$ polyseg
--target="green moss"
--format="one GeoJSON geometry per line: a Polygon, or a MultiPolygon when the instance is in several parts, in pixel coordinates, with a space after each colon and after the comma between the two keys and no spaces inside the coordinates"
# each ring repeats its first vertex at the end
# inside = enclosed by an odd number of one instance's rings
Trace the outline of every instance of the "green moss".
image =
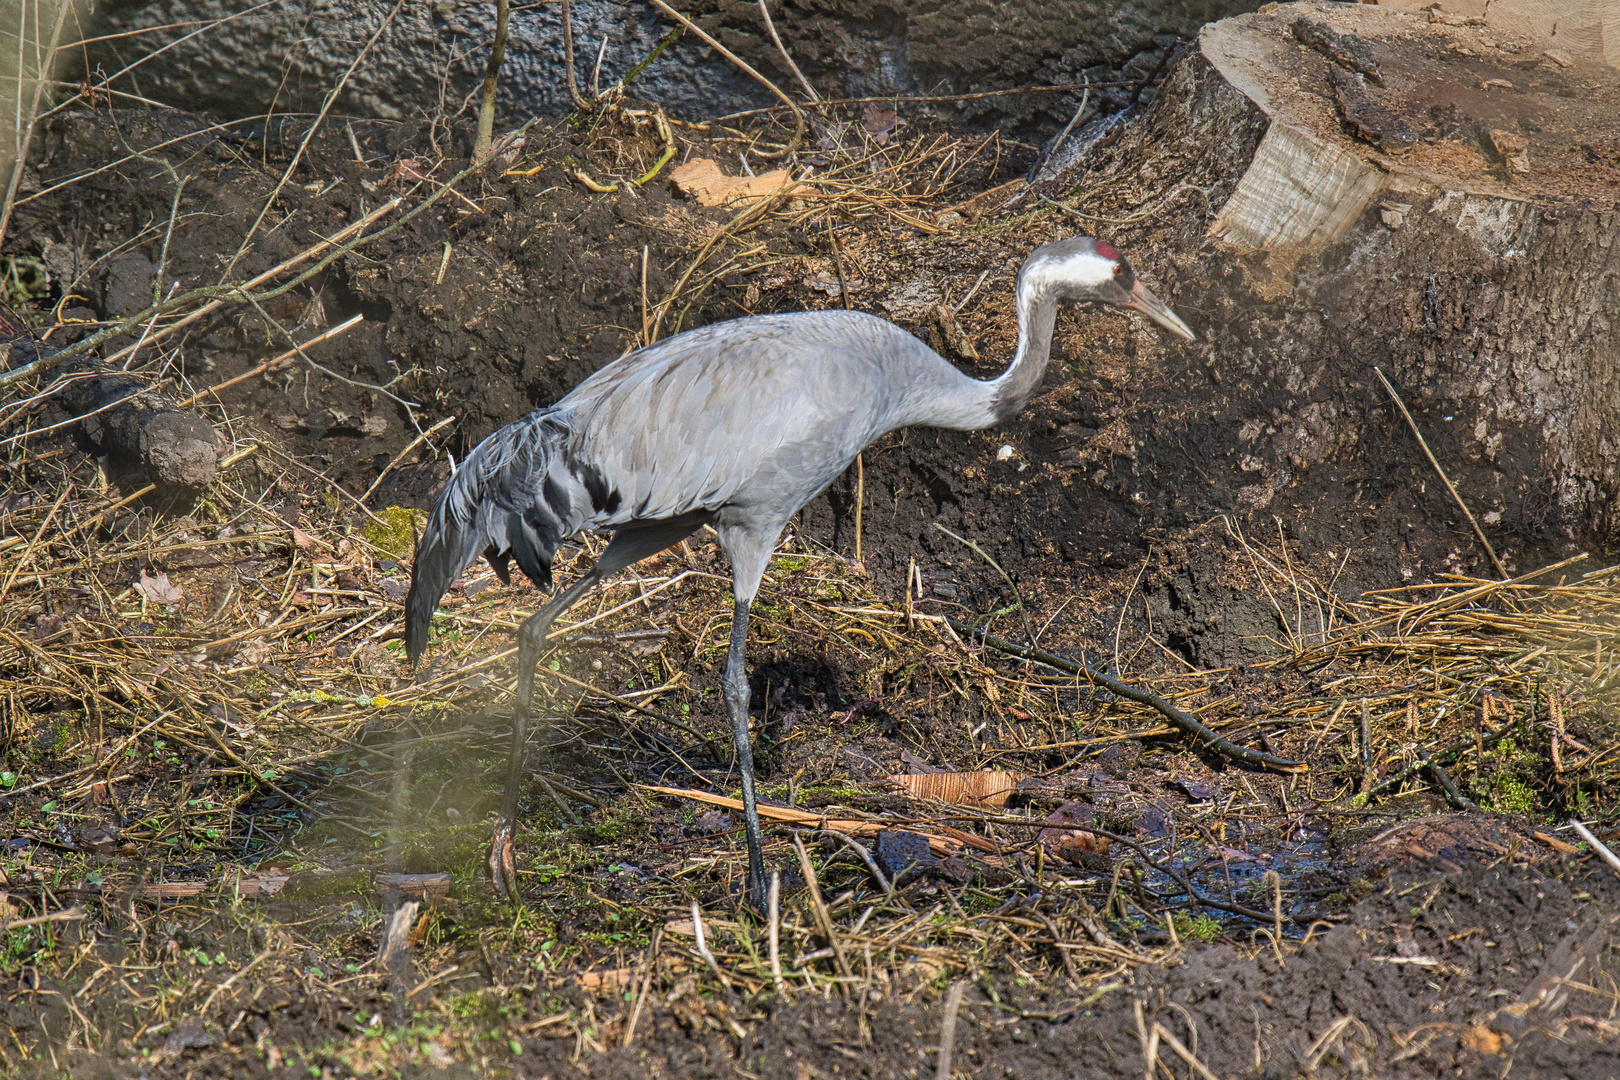
{"type": "Polygon", "coordinates": [[[1539,761],[1533,752],[1521,750],[1514,737],[1504,739],[1481,759],[1481,771],[1471,785],[1476,800],[1499,812],[1533,815],[1541,802],[1534,784],[1539,761]]]}
{"type": "Polygon", "coordinates": [[[456,825],[440,826],[412,833],[402,844],[402,861],[406,872],[421,873],[444,871],[455,873],[482,866],[489,842],[489,830],[482,822],[456,825]]]}
{"type": "Polygon", "coordinates": [[[612,843],[636,834],[642,827],[642,822],[632,813],[622,813],[605,816],[603,820],[592,825],[588,829],[589,833],[598,843],[612,843]]]}
{"type": "Polygon", "coordinates": [[[1178,937],[1183,940],[1211,942],[1222,937],[1223,929],[1218,921],[1206,915],[1192,916],[1185,913],[1179,913],[1174,916],[1174,923],[1178,937]]]}
{"type": "Polygon", "coordinates": [[[1536,797],[1534,789],[1516,778],[1505,775],[1498,775],[1492,785],[1489,797],[1492,807],[1499,812],[1509,813],[1528,814],[1536,807],[1536,797]]]}
{"type": "Polygon", "coordinates": [[[416,535],[425,524],[425,516],[414,510],[397,506],[391,506],[381,511],[364,529],[362,535],[365,541],[379,551],[400,562],[408,561],[414,553],[416,535]]]}

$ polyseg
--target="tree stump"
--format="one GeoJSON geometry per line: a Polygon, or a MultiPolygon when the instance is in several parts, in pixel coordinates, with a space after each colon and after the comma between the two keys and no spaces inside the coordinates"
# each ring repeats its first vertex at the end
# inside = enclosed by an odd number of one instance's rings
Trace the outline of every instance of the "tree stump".
{"type": "MultiPolygon", "coordinates": [[[[1489,532],[1522,556],[1576,543],[1613,544],[1620,479],[1620,69],[1620,39],[1606,5],[1502,0],[1453,11],[1451,1],[1422,10],[1314,2],[1274,5],[1206,27],[1163,88],[1149,117],[1091,151],[1065,185],[1088,231],[1122,237],[1205,339],[1195,352],[1224,436],[1212,453],[1233,462],[1233,509],[1279,513],[1304,477],[1367,485],[1411,516],[1417,503],[1454,530],[1451,563],[1490,572],[1372,368],[1380,367],[1400,391],[1441,463],[1489,532]]],[[[1353,539],[1355,513],[1335,525],[1353,539]]]]}

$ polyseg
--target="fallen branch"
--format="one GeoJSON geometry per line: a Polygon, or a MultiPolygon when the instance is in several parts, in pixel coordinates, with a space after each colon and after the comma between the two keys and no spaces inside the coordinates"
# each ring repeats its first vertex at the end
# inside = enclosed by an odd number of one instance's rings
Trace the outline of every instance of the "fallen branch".
{"type": "Polygon", "coordinates": [[[1221,737],[1205,725],[1178,709],[1158,694],[1132,686],[1090,667],[1039,649],[1017,645],[956,620],[947,620],[947,624],[959,633],[969,635],[991,648],[1085,678],[1117,695],[1152,707],[1166,717],[1171,725],[1198,739],[1204,747],[1236,760],[1288,773],[1306,773],[1309,767],[1305,762],[1289,759],[1239,746],[1221,737]]]}
{"type": "Polygon", "coordinates": [[[364,320],[363,314],[356,314],[344,322],[331,327],[300,345],[223,382],[198,392],[176,403],[178,407],[189,407],[208,395],[217,395],[222,390],[257,376],[279,368],[302,354],[304,349],[339,336],[364,320]]]}
{"type": "MultiPolygon", "coordinates": [[[[846,819],[831,819],[821,815],[799,809],[758,804],[757,811],[762,820],[805,826],[852,836],[873,837],[879,832],[894,827],[884,822],[846,819]]],[[[741,812],[744,804],[739,800],[690,789],[637,785],[644,790],[674,797],[691,799],[705,804],[741,812]]],[[[916,833],[928,840],[931,853],[941,857],[949,856],[967,845],[961,840],[916,833]]]]}

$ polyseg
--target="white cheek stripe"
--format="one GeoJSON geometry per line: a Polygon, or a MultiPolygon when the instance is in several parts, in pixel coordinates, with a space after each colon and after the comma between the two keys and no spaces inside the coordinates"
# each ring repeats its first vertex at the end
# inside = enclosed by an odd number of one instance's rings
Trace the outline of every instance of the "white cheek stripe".
{"type": "Polygon", "coordinates": [[[1074,254],[1061,259],[1043,260],[1031,268],[1025,279],[1025,287],[1033,294],[1045,294],[1060,284],[1085,288],[1096,288],[1112,279],[1117,263],[1090,252],[1074,254]]]}

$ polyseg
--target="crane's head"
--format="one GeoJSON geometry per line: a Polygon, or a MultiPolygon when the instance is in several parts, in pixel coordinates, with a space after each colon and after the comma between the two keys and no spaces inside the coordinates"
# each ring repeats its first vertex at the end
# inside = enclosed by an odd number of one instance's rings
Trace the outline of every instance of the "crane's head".
{"type": "Polygon", "coordinates": [[[1166,329],[1188,340],[1194,340],[1195,335],[1185,322],[1137,280],[1124,255],[1110,244],[1090,237],[1081,236],[1047,244],[1035,249],[1026,259],[1020,271],[1019,288],[1021,299],[1027,290],[1031,300],[1043,296],[1079,302],[1101,302],[1141,312],[1166,329]]]}

